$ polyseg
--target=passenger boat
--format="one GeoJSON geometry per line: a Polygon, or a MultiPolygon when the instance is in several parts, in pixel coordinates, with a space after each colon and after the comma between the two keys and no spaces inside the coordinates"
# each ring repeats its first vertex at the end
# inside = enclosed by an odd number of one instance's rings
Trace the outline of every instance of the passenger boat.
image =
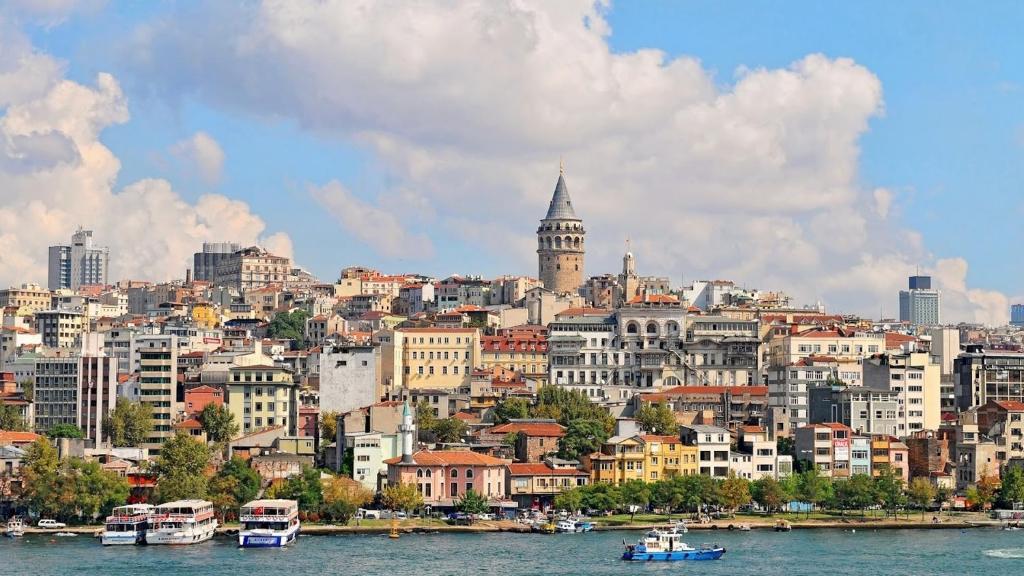
{"type": "Polygon", "coordinates": [[[295,541],[300,529],[300,523],[298,517],[298,503],[294,500],[256,500],[243,505],[240,510],[239,519],[242,525],[238,536],[239,546],[245,548],[268,547],[283,547],[295,541]]]}
{"type": "Polygon", "coordinates": [[[25,526],[23,521],[17,517],[12,517],[7,522],[4,535],[11,538],[24,536],[25,526]]]}
{"type": "Polygon", "coordinates": [[[104,531],[101,537],[102,545],[132,545],[146,543],[146,533],[149,523],[149,518],[153,514],[154,506],[147,504],[131,504],[114,508],[111,515],[106,518],[104,531]]]}
{"type": "Polygon", "coordinates": [[[703,545],[699,548],[691,547],[682,541],[682,533],[674,530],[668,531],[655,529],[648,532],[640,539],[636,545],[625,545],[625,551],[621,559],[632,561],[672,561],[695,560],[717,560],[725,553],[725,549],[718,545],[703,545]]]}
{"type": "Polygon", "coordinates": [[[170,544],[174,545],[193,544],[209,540],[213,537],[217,524],[212,503],[204,500],[180,500],[159,505],[154,510],[146,534],[146,544],[170,544]]]}

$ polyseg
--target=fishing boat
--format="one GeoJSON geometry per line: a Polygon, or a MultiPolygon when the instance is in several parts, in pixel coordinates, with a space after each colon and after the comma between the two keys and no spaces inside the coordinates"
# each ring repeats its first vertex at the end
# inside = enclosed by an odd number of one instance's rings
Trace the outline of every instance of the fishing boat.
{"type": "Polygon", "coordinates": [[[217,524],[212,503],[204,500],[180,500],[159,505],[154,510],[146,532],[146,544],[164,544],[179,545],[200,543],[208,540],[213,537],[217,524]]]}
{"type": "Polygon", "coordinates": [[[4,535],[11,538],[24,536],[25,531],[25,526],[23,521],[18,517],[12,517],[7,522],[4,535]]]}
{"type": "Polygon", "coordinates": [[[558,521],[556,525],[556,531],[560,533],[576,533],[576,522],[571,519],[564,519],[558,521]]]}
{"type": "Polygon", "coordinates": [[[104,531],[101,536],[102,545],[132,545],[145,543],[149,519],[153,512],[154,507],[149,504],[128,504],[130,505],[119,506],[114,508],[111,515],[106,518],[104,531]]]}
{"type": "Polygon", "coordinates": [[[300,530],[300,523],[298,517],[298,503],[294,500],[255,500],[241,507],[239,517],[241,528],[238,535],[239,546],[245,548],[270,547],[283,547],[295,541],[300,530]]]}
{"type": "Polygon", "coordinates": [[[631,561],[652,561],[717,560],[725,553],[725,549],[717,544],[711,545],[705,544],[698,548],[694,548],[682,541],[683,533],[673,530],[665,530],[653,529],[645,534],[635,545],[624,544],[625,550],[621,559],[631,561]]]}
{"type": "Polygon", "coordinates": [[[557,529],[557,525],[552,522],[548,522],[538,521],[531,525],[531,532],[546,534],[552,534],[556,533],[557,529]]]}

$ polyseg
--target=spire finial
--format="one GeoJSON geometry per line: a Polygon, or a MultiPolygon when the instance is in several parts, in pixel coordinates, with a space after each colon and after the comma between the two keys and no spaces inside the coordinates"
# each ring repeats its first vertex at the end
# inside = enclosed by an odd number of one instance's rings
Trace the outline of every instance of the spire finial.
{"type": "Polygon", "coordinates": [[[564,166],[564,158],[560,155],[559,163],[559,167],[560,175],[564,176],[564,171],[565,173],[564,166]]]}
{"type": "Polygon", "coordinates": [[[630,237],[627,233],[626,240],[627,253],[630,252],[631,252],[631,242],[630,237]]]}

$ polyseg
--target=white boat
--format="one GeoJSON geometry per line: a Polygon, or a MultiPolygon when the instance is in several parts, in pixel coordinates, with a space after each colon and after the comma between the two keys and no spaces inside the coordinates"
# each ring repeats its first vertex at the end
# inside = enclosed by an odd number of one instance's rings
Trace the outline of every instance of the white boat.
{"type": "Polygon", "coordinates": [[[558,521],[555,528],[557,532],[564,533],[572,533],[576,532],[576,521],[569,519],[564,519],[558,521]]]}
{"type": "Polygon", "coordinates": [[[155,508],[149,504],[131,504],[114,508],[111,515],[106,518],[104,531],[101,537],[102,545],[131,545],[145,543],[149,520],[155,508]]]}
{"type": "Polygon", "coordinates": [[[10,537],[19,537],[24,535],[25,529],[24,521],[17,517],[13,517],[7,521],[5,532],[5,536],[10,537]]]}
{"type": "Polygon", "coordinates": [[[300,523],[298,517],[298,503],[294,500],[255,500],[241,507],[239,517],[241,525],[238,538],[239,546],[246,548],[271,547],[283,547],[295,541],[300,530],[300,523]]]}
{"type": "Polygon", "coordinates": [[[149,521],[149,525],[146,531],[146,544],[164,544],[179,545],[200,543],[211,539],[214,535],[217,524],[212,503],[204,500],[181,500],[162,504],[156,507],[149,521]]]}

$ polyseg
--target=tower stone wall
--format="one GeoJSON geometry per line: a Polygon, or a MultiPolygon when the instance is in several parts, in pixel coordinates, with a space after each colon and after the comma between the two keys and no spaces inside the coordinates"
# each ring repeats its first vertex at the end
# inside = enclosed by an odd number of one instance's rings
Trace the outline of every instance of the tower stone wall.
{"type": "Polygon", "coordinates": [[[581,219],[576,216],[565,183],[563,169],[560,173],[548,211],[537,230],[539,277],[545,287],[557,293],[576,293],[584,280],[585,230],[581,219]]]}

